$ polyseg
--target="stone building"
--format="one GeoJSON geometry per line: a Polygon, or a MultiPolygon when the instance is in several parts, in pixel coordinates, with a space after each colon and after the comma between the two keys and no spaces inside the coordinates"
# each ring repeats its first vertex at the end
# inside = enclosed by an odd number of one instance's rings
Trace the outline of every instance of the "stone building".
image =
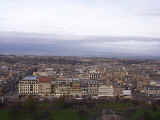
{"type": "Polygon", "coordinates": [[[19,95],[38,95],[39,93],[39,77],[37,76],[28,76],[23,79],[19,81],[18,86],[18,91],[19,95]]]}
{"type": "Polygon", "coordinates": [[[144,92],[145,96],[152,97],[160,97],[160,86],[145,86],[144,88],[144,92]]]}
{"type": "Polygon", "coordinates": [[[114,93],[114,89],[112,85],[107,86],[109,85],[101,85],[100,87],[99,85],[98,92],[98,97],[114,97],[115,96],[114,93]]]}
{"type": "Polygon", "coordinates": [[[51,84],[52,78],[48,77],[40,77],[39,80],[39,95],[42,96],[47,96],[51,95],[51,84]]]}

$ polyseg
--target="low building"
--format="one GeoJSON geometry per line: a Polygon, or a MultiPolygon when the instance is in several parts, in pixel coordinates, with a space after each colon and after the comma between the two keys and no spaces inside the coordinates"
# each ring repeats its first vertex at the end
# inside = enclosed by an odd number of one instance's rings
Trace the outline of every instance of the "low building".
{"type": "Polygon", "coordinates": [[[48,73],[46,72],[37,72],[37,73],[39,76],[48,77],[48,73]]]}
{"type": "Polygon", "coordinates": [[[54,90],[54,94],[56,97],[65,96],[69,96],[70,94],[71,85],[72,81],[72,78],[61,78],[56,80],[55,80],[53,84],[54,84],[54,88],[55,92],[54,90]]]}
{"type": "Polygon", "coordinates": [[[160,97],[160,86],[145,86],[144,88],[144,92],[145,96],[152,97],[160,97]]]}
{"type": "Polygon", "coordinates": [[[154,86],[160,86],[160,80],[151,80],[149,84],[149,85],[154,86]]]}
{"type": "Polygon", "coordinates": [[[114,97],[115,96],[114,93],[114,89],[112,85],[107,86],[109,85],[101,85],[100,87],[99,85],[98,92],[98,97],[114,97]]]}
{"type": "Polygon", "coordinates": [[[64,86],[56,86],[55,89],[54,93],[55,97],[66,96],[70,96],[70,87],[68,86],[62,85],[64,86]]]}
{"type": "Polygon", "coordinates": [[[123,96],[131,96],[132,94],[131,90],[123,90],[122,92],[123,96]]]}
{"type": "Polygon", "coordinates": [[[123,97],[126,98],[132,98],[132,91],[130,90],[123,90],[122,93],[123,97]]]}

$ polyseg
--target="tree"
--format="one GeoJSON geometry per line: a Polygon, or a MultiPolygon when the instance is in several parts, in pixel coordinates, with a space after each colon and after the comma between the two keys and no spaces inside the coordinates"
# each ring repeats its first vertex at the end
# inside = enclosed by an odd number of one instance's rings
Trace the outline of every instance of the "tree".
{"type": "Polygon", "coordinates": [[[24,104],[25,111],[26,109],[27,111],[32,113],[33,112],[36,110],[37,106],[35,99],[31,96],[30,95],[24,104]]]}

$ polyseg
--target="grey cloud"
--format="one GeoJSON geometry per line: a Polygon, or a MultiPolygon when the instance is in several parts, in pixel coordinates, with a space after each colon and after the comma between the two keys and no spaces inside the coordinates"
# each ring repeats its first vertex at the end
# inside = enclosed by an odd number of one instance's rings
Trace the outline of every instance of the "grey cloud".
{"type": "Polygon", "coordinates": [[[116,37],[94,36],[89,36],[81,37],[81,39],[75,39],[79,37],[74,35],[74,39],[69,39],[68,34],[66,38],[67,39],[60,39],[59,35],[51,35],[53,34],[48,35],[44,34],[22,33],[16,33],[12,32],[8,33],[1,32],[0,35],[0,52],[3,53],[13,53],[30,54],[40,54],[40,53],[44,55],[55,55],[84,56],[82,55],[88,56],[92,55],[93,56],[103,56],[107,57],[124,56],[134,56],[138,55],[141,56],[159,56],[158,51],[160,51],[160,39],[158,38],[136,37],[116,37]]]}
{"type": "Polygon", "coordinates": [[[106,42],[111,43],[123,41],[123,42],[127,41],[128,42],[134,42],[132,41],[140,42],[138,41],[145,42],[155,42],[159,43],[160,42],[160,38],[144,37],[139,36],[139,37],[134,36],[130,37],[109,36],[86,36],[70,35],[66,35],[48,34],[30,33],[11,32],[10,32],[0,32],[1,41],[0,42],[9,42],[20,43],[18,42],[25,43],[44,43],[51,44],[57,42],[57,43],[64,42],[68,43],[70,41],[75,42],[75,43],[79,41],[82,43],[93,43],[91,42],[98,43],[102,43],[106,42]]]}
{"type": "Polygon", "coordinates": [[[154,12],[156,13],[151,12],[145,13],[142,15],[147,16],[160,16],[160,11],[158,12],[154,12]]]}
{"type": "Polygon", "coordinates": [[[146,9],[148,10],[144,10],[138,14],[141,16],[160,16],[160,9],[146,9]]]}

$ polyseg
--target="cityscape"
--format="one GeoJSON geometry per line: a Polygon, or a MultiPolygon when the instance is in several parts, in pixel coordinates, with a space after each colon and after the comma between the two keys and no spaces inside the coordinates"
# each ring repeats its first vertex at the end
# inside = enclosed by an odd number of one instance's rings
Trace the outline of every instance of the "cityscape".
{"type": "Polygon", "coordinates": [[[156,0],[0,0],[0,91],[0,120],[160,120],[160,29],[160,1],[156,0]]]}
{"type": "MultiPolygon", "coordinates": [[[[54,101],[63,99],[69,101],[73,104],[75,102],[83,104],[87,104],[86,102],[89,100],[93,101],[102,102],[122,101],[143,102],[149,105],[157,103],[160,99],[160,60],[123,59],[110,58],[84,57],[80,57],[40,56],[27,56],[5,55],[0,55],[0,82],[1,87],[0,91],[1,95],[1,104],[5,106],[11,106],[18,103],[23,103],[27,101],[31,96],[38,102],[42,102],[49,103],[54,101]]],[[[121,118],[115,118],[116,120],[121,118]]]]}

